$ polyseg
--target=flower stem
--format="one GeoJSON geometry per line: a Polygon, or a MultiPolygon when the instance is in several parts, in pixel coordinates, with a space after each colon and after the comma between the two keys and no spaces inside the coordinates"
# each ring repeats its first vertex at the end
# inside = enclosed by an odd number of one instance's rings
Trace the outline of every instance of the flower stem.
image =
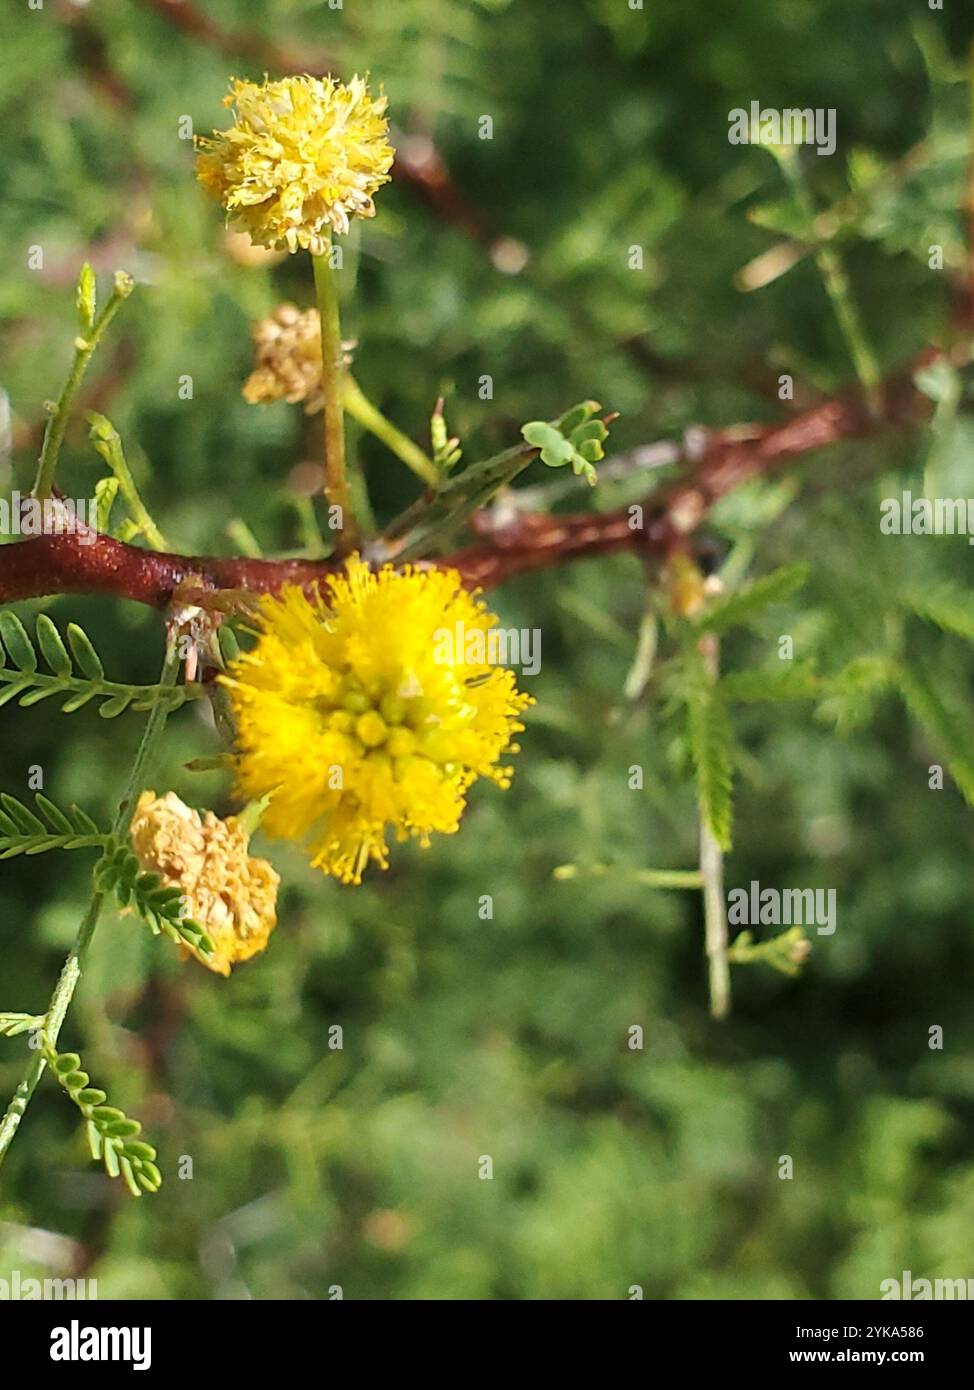
{"type": "MultiPolygon", "coordinates": [[[[55,1050],[58,1037],[82,972],[83,964],[104,903],[105,893],[96,889],[81,923],[74,943],[62,969],[44,1017],[43,1036],[48,1051],[55,1050]]],[[[117,840],[126,833],[134,808],[135,800],[142,787],[159,742],[169,711],[169,703],[161,697],[153,706],[145,726],[125,794],[120,804],[113,827],[113,839],[117,840]]],[[[39,1049],[33,1057],[11,1100],[0,1124],[0,1161],[1,1165],[47,1064],[43,1050],[39,1049]]],[[[180,665],[175,631],[167,634],[166,655],[159,684],[161,688],[174,686],[180,665]]]]}
{"type": "Polygon", "coordinates": [[[63,441],[72,403],[88,364],[101,338],[124,300],[130,296],[135,284],[127,273],[119,271],[116,275],[113,293],[85,336],[75,338],[75,357],[69,374],[46,428],[33,491],[35,497],[42,500],[51,495],[61,446],[63,441]]]}
{"type": "Polygon", "coordinates": [[[381,441],[422,480],[429,486],[436,487],[442,479],[434,463],[418,446],[397,428],[364,394],[350,373],[345,373],[343,380],[342,396],[345,409],[361,425],[381,441]]]}
{"type": "Polygon", "coordinates": [[[324,407],[325,491],[329,504],[342,509],[339,549],[344,552],[352,548],[356,539],[354,518],[346,473],[342,388],[343,373],[340,318],[336,279],[330,263],[330,243],[323,253],[312,257],[317,298],[321,324],[321,339],[324,407]]]}

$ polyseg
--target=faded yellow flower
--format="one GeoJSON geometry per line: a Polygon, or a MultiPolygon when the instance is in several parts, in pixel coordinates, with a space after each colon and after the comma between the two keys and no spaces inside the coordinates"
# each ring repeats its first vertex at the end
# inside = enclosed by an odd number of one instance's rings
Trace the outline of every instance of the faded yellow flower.
{"type": "Polygon", "coordinates": [[[347,83],[304,75],[260,84],[234,78],[224,104],[235,108],[233,126],[198,141],[197,175],[200,181],[249,234],[253,242],[272,249],[284,245],[293,253],[300,247],[322,255],[332,232],[347,233],[351,216],[374,217],[373,193],[388,180],[395,153],[387,138],[386,97],[370,98],[365,80],[356,76],[347,83]]]}
{"type": "Polygon", "coordinates": [[[252,333],[257,365],[243,387],[244,398],[250,403],[262,404],[282,399],[292,404],[304,401],[306,414],[313,414],[323,408],[320,314],[315,308],[301,312],[292,304],[281,304],[272,315],[258,322],[252,333]]]}
{"type": "Polygon", "coordinates": [[[480,600],[464,590],[457,571],[438,569],[372,570],[356,556],[347,561],[347,573],[331,576],[313,599],[294,586],[260,600],[258,643],[221,678],[229,689],[238,731],[237,783],[245,798],[271,797],[261,823],[267,834],[305,844],[314,866],[346,883],[359,883],[369,860],[388,867],[387,832],[401,841],[415,836],[425,846],[433,832],[456,832],[471,784],[482,776],[506,788],[512,771],[498,760],[519,750],[512,737],[524,728],[517,717],[533,700],[516,689],[513,672],[491,662],[488,638],[497,621],[480,600]]]}
{"type": "Polygon", "coordinates": [[[249,836],[235,817],[222,820],[209,810],[204,817],[183,803],[172,791],[158,798],[153,791],[144,791],[138,801],[130,831],[133,850],[144,869],[159,874],[165,886],[178,886],[186,899],[187,914],[205,929],[215,948],[209,957],[188,946],[187,950],[210,969],[228,977],[232,966],[263,951],[276,924],[276,897],[280,878],[266,860],[248,856],[249,836]]]}

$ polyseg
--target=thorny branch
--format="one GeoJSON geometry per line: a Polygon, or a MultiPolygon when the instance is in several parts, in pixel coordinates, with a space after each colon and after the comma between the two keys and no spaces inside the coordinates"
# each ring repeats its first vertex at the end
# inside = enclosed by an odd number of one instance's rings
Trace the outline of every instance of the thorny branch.
{"type": "MultiPolygon", "coordinates": [[[[477,542],[433,562],[458,569],[468,587],[492,588],[519,575],[576,559],[627,550],[657,561],[676,551],[692,550],[692,538],[718,499],[751,478],[775,471],[811,451],[897,425],[913,424],[927,415],[929,404],[907,375],[885,385],[882,417],[872,420],[858,394],[832,398],[782,423],[733,427],[711,433],[698,457],[683,474],[649,495],[644,504],[641,525],[635,525],[629,508],[611,512],[558,515],[501,508],[477,513],[470,523],[477,542]]],[[[312,586],[335,567],[336,560],[222,558],[147,551],[104,535],[78,532],[32,538],[0,547],[0,603],[61,593],[112,595],[163,609],[188,590],[274,592],[287,583],[312,586]]],[[[924,365],[939,355],[933,351],[923,358],[924,365]]]]}

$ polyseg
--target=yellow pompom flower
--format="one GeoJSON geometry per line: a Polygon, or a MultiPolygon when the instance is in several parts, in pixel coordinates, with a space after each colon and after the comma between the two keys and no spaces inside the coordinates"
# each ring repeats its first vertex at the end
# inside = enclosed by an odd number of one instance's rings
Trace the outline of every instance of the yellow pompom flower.
{"type": "Polygon", "coordinates": [[[464,590],[458,572],[442,569],[372,570],[355,555],[311,598],[295,586],[260,601],[257,645],[234,662],[223,680],[229,689],[238,729],[237,786],[246,799],[271,796],[261,826],[270,835],[303,843],[316,867],[346,883],[359,883],[369,860],[388,867],[387,832],[428,845],[431,834],[457,831],[470,785],[481,776],[508,787],[512,770],[498,760],[519,750],[512,737],[524,728],[517,717],[534,700],[516,689],[513,672],[489,661],[492,650],[486,638],[497,621],[480,599],[464,590]]]}
{"type": "Polygon", "coordinates": [[[279,877],[268,862],[248,854],[249,836],[237,818],[222,820],[209,810],[203,817],[172,792],[158,798],[153,791],[144,791],[138,801],[130,829],[132,848],[143,869],[157,873],[165,886],[178,887],[186,900],[187,915],[203,927],[213,944],[213,954],[205,955],[188,945],[186,949],[211,970],[228,977],[233,966],[263,951],[276,924],[276,902],[279,877]]]}
{"type": "Polygon", "coordinates": [[[388,180],[395,153],[387,138],[386,97],[370,98],[365,80],[355,76],[347,83],[304,75],[260,83],[234,78],[224,104],[235,108],[233,126],[198,140],[197,176],[205,188],[232,214],[254,243],[269,248],[307,249],[316,255],[324,253],[331,232],[347,233],[351,216],[374,217],[373,193],[388,180]]]}

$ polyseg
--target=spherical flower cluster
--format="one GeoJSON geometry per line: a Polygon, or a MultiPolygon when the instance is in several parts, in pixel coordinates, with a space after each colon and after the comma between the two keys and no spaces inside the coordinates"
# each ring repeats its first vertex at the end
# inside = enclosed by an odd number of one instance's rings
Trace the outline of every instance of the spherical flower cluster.
{"type": "Polygon", "coordinates": [[[487,661],[485,636],[497,621],[480,600],[463,589],[458,572],[441,569],[372,570],[357,557],[349,559],[345,574],[336,574],[311,598],[294,586],[261,600],[257,645],[237,659],[223,679],[230,692],[238,733],[237,786],[246,799],[271,796],[261,824],[266,833],[305,844],[314,866],[346,883],[359,883],[369,861],[388,867],[387,833],[428,844],[431,834],[457,831],[470,785],[482,776],[506,788],[512,772],[498,760],[518,750],[512,736],[524,729],[517,716],[534,701],[516,689],[513,672],[487,661]],[[482,639],[465,645],[441,640],[461,630],[482,639]]]}
{"type": "Polygon", "coordinates": [[[301,312],[292,304],[283,304],[255,326],[252,336],[255,350],[256,366],[243,387],[243,396],[249,403],[261,404],[283,399],[291,404],[304,401],[306,415],[322,410],[323,394],[320,314],[315,308],[301,312]]]}
{"type": "Polygon", "coordinates": [[[252,242],[271,249],[285,244],[290,252],[304,247],[316,255],[324,253],[331,232],[347,233],[351,216],[374,217],[373,193],[388,180],[395,153],[387,138],[386,97],[370,98],[365,81],[356,76],[346,85],[331,77],[319,78],[304,75],[258,84],[235,78],[224,104],[236,108],[234,125],[198,142],[197,174],[200,181],[250,235],[252,242]]]}
{"type": "Polygon", "coordinates": [[[133,851],[144,869],[159,874],[165,886],[178,886],[186,899],[187,915],[203,927],[215,947],[211,956],[186,947],[211,970],[228,977],[232,966],[264,950],[276,923],[276,901],[279,877],[267,861],[248,856],[249,836],[234,816],[222,821],[208,810],[203,818],[172,792],[158,798],[153,791],[144,791],[138,801],[130,832],[133,851]]]}

